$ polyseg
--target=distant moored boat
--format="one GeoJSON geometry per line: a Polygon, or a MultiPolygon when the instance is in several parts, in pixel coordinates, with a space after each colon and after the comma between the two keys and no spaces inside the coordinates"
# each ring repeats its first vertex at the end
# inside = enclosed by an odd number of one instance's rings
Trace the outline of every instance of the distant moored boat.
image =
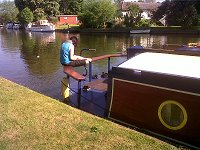
{"type": "Polygon", "coordinates": [[[131,30],[130,33],[133,34],[149,34],[150,33],[150,29],[138,29],[136,30],[131,30]]]}
{"type": "Polygon", "coordinates": [[[54,32],[55,30],[55,26],[51,23],[48,22],[48,20],[38,20],[35,24],[29,23],[26,28],[27,31],[38,32],[54,32]]]}

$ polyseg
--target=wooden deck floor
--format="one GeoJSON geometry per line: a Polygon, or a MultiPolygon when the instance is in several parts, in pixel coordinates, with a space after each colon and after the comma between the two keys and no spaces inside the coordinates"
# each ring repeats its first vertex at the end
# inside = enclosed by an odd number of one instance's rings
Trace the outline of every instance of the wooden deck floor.
{"type": "Polygon", "coordinates": [[[94,90],[103,91],[101,92],[107,91],[108,86],[107,83],[108,79],[107,78],[105,79],[99,79],[93,80],[93,81],[86,84],[83,86],[87,86],[94,90]]]}

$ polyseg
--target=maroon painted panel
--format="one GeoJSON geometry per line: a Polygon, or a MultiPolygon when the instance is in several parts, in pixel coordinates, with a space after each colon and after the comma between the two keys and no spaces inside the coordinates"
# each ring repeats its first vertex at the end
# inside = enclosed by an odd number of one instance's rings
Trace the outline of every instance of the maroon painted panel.
{"type": "Polygon", "coordinates": [[[190,144],[200,147],[200,121],[199,117],[200,109],[200,97],[198,96],[188,94],[174,91],[147,86],[118,80],[114,80],[114,90],[111,109],[110,117],[138,127],[146,129],[165,136],[184,142],[190,144]],[[177,102],[181,104],[186,110],[188,118],[186,125],[182,129],[176,130],[172,130],[167,128],[163,125],[159,119],[158,115],[158,111],[159,107],[163,102],[168,100],[172,100],[177,102]]]}

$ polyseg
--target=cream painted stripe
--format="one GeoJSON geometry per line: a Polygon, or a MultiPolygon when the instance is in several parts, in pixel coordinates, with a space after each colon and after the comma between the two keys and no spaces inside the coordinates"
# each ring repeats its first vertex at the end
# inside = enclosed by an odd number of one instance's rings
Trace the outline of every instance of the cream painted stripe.
{"type": "Polygon", "coordinates": [[[112,81],[112,90],[111,101],[109,111],[109,115],[107,116],[110,116],[111,109],[113,100],[114,90],[114,79],[116,78],[113,78],[112,81]]]}
{"type": "Polygon", "coordinates": [[[116,78],[113,78],[112,81],[112,94],[110,106],[109,113],[109,117],[110,115],[110,114],[112,107],[113,100],[114,90],[114,84],[115,80],[121,81],[129,83],[134,83],[134,84],[146,86],[155,88],[160,89],[164,89],[165,90],[177,92],[190,95],[199,96],[200,96],[200,94],[189,92],[177,90],[163,87],[151,85],[149,84],[145,84],[137,82],[130,81],[116,78]]]}

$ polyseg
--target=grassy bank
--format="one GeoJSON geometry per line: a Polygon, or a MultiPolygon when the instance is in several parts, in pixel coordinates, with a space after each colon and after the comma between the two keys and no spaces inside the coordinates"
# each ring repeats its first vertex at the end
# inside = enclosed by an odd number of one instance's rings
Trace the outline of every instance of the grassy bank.
{"type": "Polygon", "coordinates": [[[30,90],[26,88],[11,82],[0,77],[0,149],[76,149],[115,149],[145,149],[150,150],[154,149],[156,150],[160,149],[164,150],[171,149],[177,149],[176,147],[151,137],[130,129],[121,126],[111,122],[91,115],[61,103],[55,100],[30,90]]]}
{"type": "Polygon", "coordinates": [[[63,24],[65,25],[60,25],[55,28],[58,30],[64,30],[70,28],[78,28],[80,26],[78,25],[69,25],[63,24]]]}

